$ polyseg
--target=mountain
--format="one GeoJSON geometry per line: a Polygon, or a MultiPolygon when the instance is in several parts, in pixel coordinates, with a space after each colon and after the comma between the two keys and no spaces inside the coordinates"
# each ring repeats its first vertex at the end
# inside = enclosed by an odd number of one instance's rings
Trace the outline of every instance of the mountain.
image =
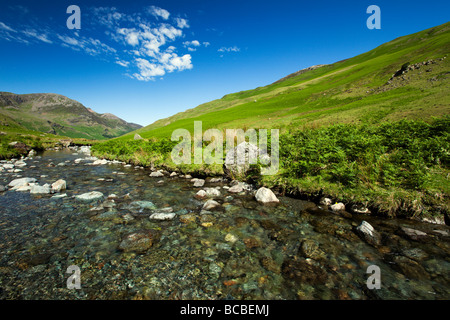
{"type": "Polygon", "coordinates": [[[76,101],[64,96],[51,93],[17,94],[6,92],[0,92],[0,125],[12,128],[31,130],[75,138],[100,139],[106,139],[116,137],[140,128],[141,126],[137,124],[127,122],[110,113],[100,114],[76,101]]]}
{"type": "Polygon", "coordinates": [[[170,137],[174,129],[183,128],[193,131],[194,120],[203,121],[203,130],[210,128],[224,129],[229,128],[273,128],[290,129],[325,126],[340,123],[361,123],[376,124],[380,122],[403,119],[429,119],[433,116],[450,115],[448,93],[450,68],[447,56],[450,51],[450,22],[445,24],[395,39],[361,55],[331,64],[315,66],[295,72],[269,85],[251,90],[234,93],[155,122],[130,134],[125,135],[119,139],[132,139],[135,133],[139,133],[143,138],[158,137],[170,137]]]}

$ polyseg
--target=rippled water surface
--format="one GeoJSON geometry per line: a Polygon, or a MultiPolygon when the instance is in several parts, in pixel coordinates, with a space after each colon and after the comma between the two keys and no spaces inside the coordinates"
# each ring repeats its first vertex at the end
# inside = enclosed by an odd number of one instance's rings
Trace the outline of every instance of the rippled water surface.
{"type": "Polygon", "coordinates": [[[380,299],[450,299],[449,230],[448,226],[401,220],[387,220],[361,215],[339,215],[319,208],[312,203],[279,196],[281,204],[274,206],[262,205],[255,201],[252,192],[233,194],[227,192],[228,182],[212,183],[207,179],[204,187],[217,187],[221,195],[215,198],[222,206],[209,212],[201,211],[205,201],[194,197],[197,191],[190,179],[166,176],[159,178],[149,177],[150,170],[121,164],[85,165],[94,161],[73,161],[86,156],[71,150],[48,151],[40,157],[24,160],[28,164],[15,173],[4,170],[0,175],[0,185],[6,185],[19,176],[36,178],[41,185],[63,179],[67,182],[66,198],[52,198],[55,194],[39,194],[9,190],[0,193],[0,298],[5,299],[380,299]],[[374,247],[360,238],[354,229],[365,219],[382,235],[382,245],[374,247]],[[366,282],[369,276],[366,272],[369,265],[377,265],[381,272],[381,289],[368,290],[366,282]],[[67,267],[77,265],[81,271],[81,289],[67,289],[67,267]],[[104,198],[91,202],[82,202],[73,196],[96,190],[104,194],[104,198]],[[427,235],[414,240],[399,231],[402,226],[424,231],[427,235]],[[174,219],[162,221],[149,219],[154,212],[175,212],[174,219]],[[141,236],[148,242],[132,243],[141,236]],[[47,166],[51,162],[57,166],[47,166]]]}

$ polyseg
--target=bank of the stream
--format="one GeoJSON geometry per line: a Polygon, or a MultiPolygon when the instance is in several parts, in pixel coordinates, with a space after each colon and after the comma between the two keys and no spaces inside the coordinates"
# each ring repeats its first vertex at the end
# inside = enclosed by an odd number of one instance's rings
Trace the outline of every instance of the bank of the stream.
{"type": "MultiPolygon", "coordinates": [[[[449,212],[450,176],[450,117],[432,119],[432,122],[405,120],[375,126],[344,124],[315,129],[306,128],[284,133],[279,137],[280,169],[275,175],[261,176],[254,172],[238,178],[275,189],[281,193],[318,202],[322,197],[329,197],[335,202],[343,202],[350,207],[357,205],[370,209],[373,213],[382,216],[396,216],[418,218],[435,218],[442,219],[449,212]]],[[[113,139],[93,146],[93,154],[101,158],[124,161],[132,164],[158,168],[200,176],[225,175],[221,164],[174,164],[171,158],[171,151],[177,143],[166,139],[149,140],[145,139],[126,141],[113,139]]]]}

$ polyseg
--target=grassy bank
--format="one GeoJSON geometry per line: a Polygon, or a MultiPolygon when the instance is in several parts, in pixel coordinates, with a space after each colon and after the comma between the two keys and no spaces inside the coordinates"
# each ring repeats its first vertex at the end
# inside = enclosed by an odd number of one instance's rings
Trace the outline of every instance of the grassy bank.
{"type": "MultiPolygon", "coordinates": [[[[313,129],[298,129],[285,132],[280,136],[280,169],[276,175],[257,177],[256,183],[280,190],[284,193],[315,198],[322,196],[328,196],[348,204],[356,203],[363,204],[379,214],[391,216],[401,215],[410,216],[423,216],[440,214],[449,210],[450,185],[448,181],[450,157],[450,117],[443,117],[427,122],[423,121],[405,120],[374,125],[341,124],[313,129]]],[[[202,176],[223,174],[222,165],[177,165],[172,162],[170,152],[176,143],[165,138],[128,141],[114,140],[99,143],[93,146],[93,154],[99,157],[124,161],[138,165],[159,167],[202,176]]]]}
{"type": "Polygon", "coordinates": [[[93,145],[98,141],[81,138],[77,139],[73,139],[66,137],[40,133],[41,132],[27,131],[16,131],[3,131],[0,135],[0,159],[9,159],[24,156],[28,153],[27,150],[32,149],[39,152],[52,147],[60,146],[60,140],[65,140],[70,139],[74,145],[93,145]],[[17,148],[11,145],[14,141],[26,145],[26,148],[17,148]]]}

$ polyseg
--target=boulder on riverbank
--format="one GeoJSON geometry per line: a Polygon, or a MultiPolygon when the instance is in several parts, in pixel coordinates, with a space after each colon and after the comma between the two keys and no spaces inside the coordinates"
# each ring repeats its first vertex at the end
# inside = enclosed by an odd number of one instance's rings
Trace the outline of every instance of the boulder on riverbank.
{"type": "Polygon", "coordinates": [[[153,172],[148,176],[153,177],[163,177],[164,175],[161,170],[153,172]]]}

